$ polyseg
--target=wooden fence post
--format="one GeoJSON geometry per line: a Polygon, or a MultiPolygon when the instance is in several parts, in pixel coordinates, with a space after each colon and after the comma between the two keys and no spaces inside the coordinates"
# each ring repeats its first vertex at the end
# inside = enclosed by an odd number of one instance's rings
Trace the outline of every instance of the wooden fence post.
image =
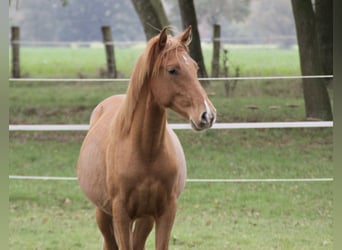
{"type": "Polygon", "coordinates": [[[212,77],[219,77],[219,71],[220,49],[220,43],[221,33],[221,29],[219,24],[214,24],[213,27],[213,53],[212,64],[212,68],[211,73],[212,77]]]}
{"type": "Polygon", "coordinates": [[[15,26],[12,26],[11,29],[11,38],[12,56],[12,77],[15,78],[20,78],[20,61],[19,52],[20,44],[19,46],[20,36],[20,31],[19,27],[15,26]]]}
{"type": "MultiPolygon", "coordinates": [[[[238,80],[236,79],[234,80],[225,80],[224,82],[225,90],[225,94],[226,96],[230,96],[234,91],[236,87],[238,80]]],[[[227,49],[223,49],[223,76],[225,77],[229,77],[229,73],[228,58],[228,51],[227,49]]],[[[235,69],[235,77],[239,77],[240,75],[240,69],[238,65],[235,69]]]]}
{"type": "Polygon", "coordinates": [[[112,38],[112,34],[110,26],[102,26],[101,29],[102,30],[103,42],[105,46],[106,57],[107,65],[107,76],[110,78],[116,78],[117,74],[115,61],[114,50],[114,46],[112,38]]]}

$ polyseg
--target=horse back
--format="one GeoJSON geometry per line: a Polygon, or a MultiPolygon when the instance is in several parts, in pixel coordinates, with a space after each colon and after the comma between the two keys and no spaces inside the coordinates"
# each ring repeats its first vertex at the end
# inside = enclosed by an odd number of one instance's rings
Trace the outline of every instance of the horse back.
{"type": "Polygon", "coordinates": [[[124,99],[125,95],[114,95],[107,98],[102,101],[96,106],[92,112],[89,123],[91,128],[98,120],[101,117],[105,114],[107,114],[106,119],[111,119],[116,112],[118,108],[118,107],[122,101],[124,99]]]}

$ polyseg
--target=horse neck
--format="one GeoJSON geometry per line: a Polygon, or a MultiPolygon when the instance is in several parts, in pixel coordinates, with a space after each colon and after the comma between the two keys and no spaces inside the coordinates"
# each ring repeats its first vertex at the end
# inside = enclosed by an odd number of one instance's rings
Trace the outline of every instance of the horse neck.
{"type": "Polygon", "coordinates": [[[122,131],[126,131],[126,135],[123,133],[126,138],[130,140],[137,151],[150,157],[159,150],[164,142],[165,131],[166,127],[166,110],[154,101],[154,100],[147,83],[144,83],[141,88],[138,96],[133,97],[131,91],[128,92],[125,100],[127,104],[122,106],[127,108],[123,113],[127,120],[121,125],[125,127],[122,131]]]}

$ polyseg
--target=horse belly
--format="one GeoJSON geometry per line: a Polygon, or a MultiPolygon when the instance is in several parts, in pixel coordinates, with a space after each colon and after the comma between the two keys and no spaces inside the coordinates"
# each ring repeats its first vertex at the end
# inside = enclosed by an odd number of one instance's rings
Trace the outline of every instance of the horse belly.
{"type": "Polygon", "coordinates": [[[94,140],[93,139],[91,143],[87,143],[87,139],[91,139],[88,137],[82,147],[79,157],[77,169],[78,180],[80,185],[81,189],[91,202],[93,203],[98,207],[103,209],[104,211],[109,212],[111,211],[110,207],[111,207],[109,194],[108,194],[106,185],[105,154],[103,146],[94,140]]]}
{"type": "Polygon", "coordinates": [[[186,161],[183,149],[179,140],[177,136],[173,130],[168,126],[167,128],[171,139],[175,154],[177,163],[178,173],[177,188],[176,186],[177,194],[177,198],[181,194],[184,189],[186,181],[187,173],[186,165],[186,161]]]}
{"type": "Polygon", "coordinates": [[[115,114],[118,106],[125,96],[119,95],[117,96],[111,96],[100,103],[94,110],[92,114],[90,123],[91,127],[85,138],[81,148],[77,165],[77,173],[80,187],[85,194],[89,199],[92,202],[98,207],[108,213],[111,213],[111,201],[109,193],[107,189],[106,180],[106,160],[105,162],[109,130],[109,125],[115,114]]]}

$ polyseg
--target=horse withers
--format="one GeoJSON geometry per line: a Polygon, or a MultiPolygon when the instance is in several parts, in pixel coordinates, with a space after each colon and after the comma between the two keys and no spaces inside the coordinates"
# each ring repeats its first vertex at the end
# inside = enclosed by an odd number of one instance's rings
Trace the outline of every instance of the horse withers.
{"type": "Polygon", "coordinates": [[[81,147],[77,167],[77,174],[80,187],[85,194],[96,207],[96,221],[104,239],[103,249],[112,249],[129,250],[144,249],[146,240],[155,223],[156,227],[155,245],[157,250],[168,249],[170,235],[176,212],[176,202],[184,188],[186,180],[186,162],[182,147],[176,135],[168,125],[166,117],[166,108],[170,108],[190,121],[192,128],[198,132],[211,127],[216,120],[216,110],[198,81],[197,74],[198,66],[188,53],[188,46],[191,40],[191,26],[176,38],[167,34],[167,28],[163,29],[160,34],[150,40],[137,62],[134,68],[126,95],[114,95],[102,101],[93,111],[90,120],[90,127],[81,147]]]}

